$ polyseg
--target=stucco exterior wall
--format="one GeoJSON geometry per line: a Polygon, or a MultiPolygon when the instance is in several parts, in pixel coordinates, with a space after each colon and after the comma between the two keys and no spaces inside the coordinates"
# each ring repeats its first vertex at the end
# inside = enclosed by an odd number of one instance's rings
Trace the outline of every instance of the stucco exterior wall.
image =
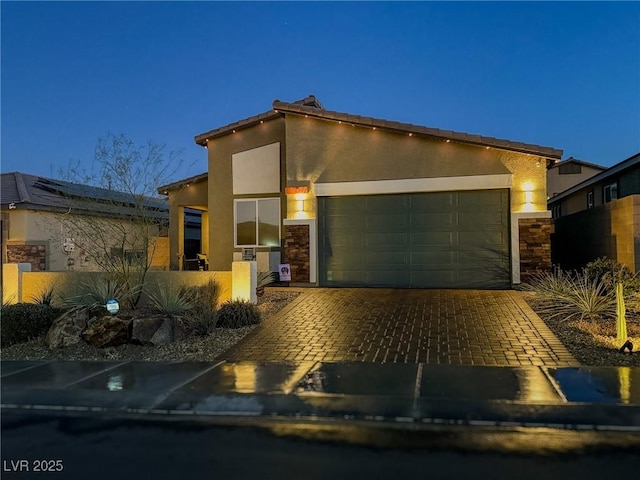
{"type": "MultiPolygon", "coordinates": [[[[234,198],[252,198],[281,197],[281,216],[285,219],[286,211],[286,199],[284,193],[286,151],[285,146],[285,119],[279,118],[214,139],[208,141],[208,171],[209,229],[209,261],[211,270],[231,270],[234,248],[234,198]],[[275,192],[271,195],[233,195],[232,155],[240,152],[274,143],[281,142],[281,179],[280,192],[275,192]]],[[[265,247],[257,250],[272,250],[265,247]]]]}
{"type": "MultiPolygon", "coordinates": [[[[60,220],[65,214],[27,210],[18,210],[9,212],[9,226],[7,236],[7,252],[8,260],[12,261],[9,251],[22,255],[22,251],[26,252],[25,248],[34,246],[43,247],[38,254],[38,269],[42,269],[44,263],[44,270],[53,271],[65,271],[69,270],[84,271],[100,271],[100,266],[91,259],[81,246],[83,242],[92,243],[92,238],[81,238],[81,234],[73,229],[72,223],[60,220]],[[67,253],[63,252],[62,247],[65,238],[73,238],[77,241],[73,252],[67,253]],[[44,254],[44,262],[39,260],[44,254]]],[[[99,230],[106,232],[127,228],[127,222],[101,218],[91,218],[89,221],[99,230]]],[[[160,259],[156,259],[154,264],[159,268],[166,268],[167,264],[159,265],[160,259]]],[[[22,261],[27,259],[21,256],[14,257],[13,261],[22,261]]],[[[120,246],[120,237],[112,243],[114,247],[120,246]]],[[[159,230],[155,229],[150,233],[152,237],[157,236],[159,230]]],[[[84,217],[75,216],[82,221],[84,217]]]]}
{"type": "Polygon", "coordinates": [[[635,272],[640,271],[640,195],[632,195],[588,210],[584,210],[571,215],[561,217],[554,220],[554,233],[552,237],[552,262],[566,269],[581,268],[587,263],[597,258],[605,256],[627,265],[635,272]]]}
{"type": "MultiPolygon", "coordinates": [[[[286,127],[287,183],[294,185],[306,181],[311,187],[318,181],[336,182],[342,180],[331,176],[330,170],[349,171],[352,178],[359,181],[380,180],[397,178],[397,171],[400,165],[415,165],[424,177],[449,177],[512,173],[511,211],[546,211],[546,159],[532,155],[419,137],[313,119],[289,114],[286,127]],[[525,190],[532,191],[532,202],[525,202],[525,190]]],[[[315,212],[315,203],[309,206],[311,213],[315,212]]]]}
{"type": "Polygon", "coordinates": [[[548,193],[549,197],[556,195],[601,172],[603,170],[593,168],[585,165],[581,165],[581,173],[575,174],[559,174],[559,167],[554,167],[548,170],[548,193]]]}
{"type": "MultiPolygon", "coordinates": [[[[19,301],[24,302],[31,302],[43,292],[53,288],[55,300],[59,302],[59,295],[72,294],[80,281],[86,281],[90,278],[100,278],[103,274],[99,272],[82,273],[78,272],[22,272],[21,277],[21,285],[19,301]]],[[[175,287],[203,285],[212,279],[220,283],[221,289],[220,303],[231,299],[232,291],[232,278],[231,271],[217,272],[212,271],[206,272],[182,272],[164,271],[162,272],[149,272],[147,279],[147,285],[170,285],[175,287]]],[[[12,282],[18,282],[18,275],[11,277],[12,282]]],[[[15,291],[18,291],[16,286],[15,291]]]]}

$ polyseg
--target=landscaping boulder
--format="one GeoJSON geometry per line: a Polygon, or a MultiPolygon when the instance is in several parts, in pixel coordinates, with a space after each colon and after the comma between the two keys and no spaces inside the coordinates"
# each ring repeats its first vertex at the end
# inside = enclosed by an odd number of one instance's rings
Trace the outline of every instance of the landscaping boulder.
{"type": "Polygon", "coordinates": [[[85,341],[91,345],[98,348],[113,347],[128,343],[131,338],[132,319],[123,319],[116,316],[103,316],[86,328],[82,334],[85,341]]]}
{"type": "Polygon", "coordinates": [[[152,316],[150,317],[146,317],[133,319],[132,324],[132,342],[144,345],[148,345],[153,344],[151,340],[156,332],[162,325],[164,322],[165,316],[152,316]]]}
{"type": "Polygon", "coordinates": [[[165,318],[160,326],[157,330],[152,337],[150,341],[153,345],[165,345],[169,344],[173,342],[173,321],[169,318],[165,318]]]}
{"type": "Polygon", "coordinates": [[[72,310],[65,313],[54,321],[48,331],[45,337],[45,343],[51,349],[69,346],[79,343],[81,340],[81,333],[86,329],[89,318],[89,313],[85,310],[72,310]]]}

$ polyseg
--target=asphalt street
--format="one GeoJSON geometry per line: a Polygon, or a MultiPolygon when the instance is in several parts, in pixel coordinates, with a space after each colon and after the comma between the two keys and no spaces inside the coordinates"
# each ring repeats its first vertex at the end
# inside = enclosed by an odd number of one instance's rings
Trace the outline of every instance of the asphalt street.
{"type": "Polygon", "coordinates": [[[487,428],[460,426],[373,425],[361,422],[261,419],[169,420],[146,417],[135,418],[106,415],[79,416],[10,412],[2,412],[2,479],[139,479],[246,479],[265,478],[344,479],[423,478],[450,479],[469,478],[566,480],[571,479],[609,479],[634,477],[640,467],[640,435],[634,433],[584,431],[537,428],[487,428]]]}

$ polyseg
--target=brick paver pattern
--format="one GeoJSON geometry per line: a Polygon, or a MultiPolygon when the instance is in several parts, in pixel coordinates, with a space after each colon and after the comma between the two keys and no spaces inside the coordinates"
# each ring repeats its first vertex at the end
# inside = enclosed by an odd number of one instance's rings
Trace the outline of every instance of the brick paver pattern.
{"type": "Polygon", "coordinates": [[[552,332],[524,301],[521,293],[514,291],[380,289],[318,289],[306,289],[291,303],[259,326],[219,358],[231,361],[274,361],[287,360],[387,362],[442,364],[524,366],[573,366],[579,364],[552,332]]]}

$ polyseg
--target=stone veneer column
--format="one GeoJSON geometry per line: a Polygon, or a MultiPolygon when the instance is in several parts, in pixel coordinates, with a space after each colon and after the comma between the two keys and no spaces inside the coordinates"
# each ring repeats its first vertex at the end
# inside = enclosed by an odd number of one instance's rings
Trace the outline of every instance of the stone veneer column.
{"type": "Polygon", "coordinates": [[[290,264],[291,270],[291,278],[292,282],[296,282],[307,283],[311,281],[310,276],[311,263],[310,240],[310,225],[298,224],[296,225],[285,225],[284,246],[283,263],[290,264]]]}
{"type": "Polygon", "coordinates": [[[46,271],[46,245],[7,245],[7,263],[27,263],[31,264],[31,271],[46,271]]]}
{"type": "Polygon", "coordinates": [[[545,271],[551,269],[551,254],[550,237],[552,226],[551,218],[520,218],[518,222],[519,234],[520,269],[521,279],[526,282],[527,278],[538,271],[545,271]]]}

